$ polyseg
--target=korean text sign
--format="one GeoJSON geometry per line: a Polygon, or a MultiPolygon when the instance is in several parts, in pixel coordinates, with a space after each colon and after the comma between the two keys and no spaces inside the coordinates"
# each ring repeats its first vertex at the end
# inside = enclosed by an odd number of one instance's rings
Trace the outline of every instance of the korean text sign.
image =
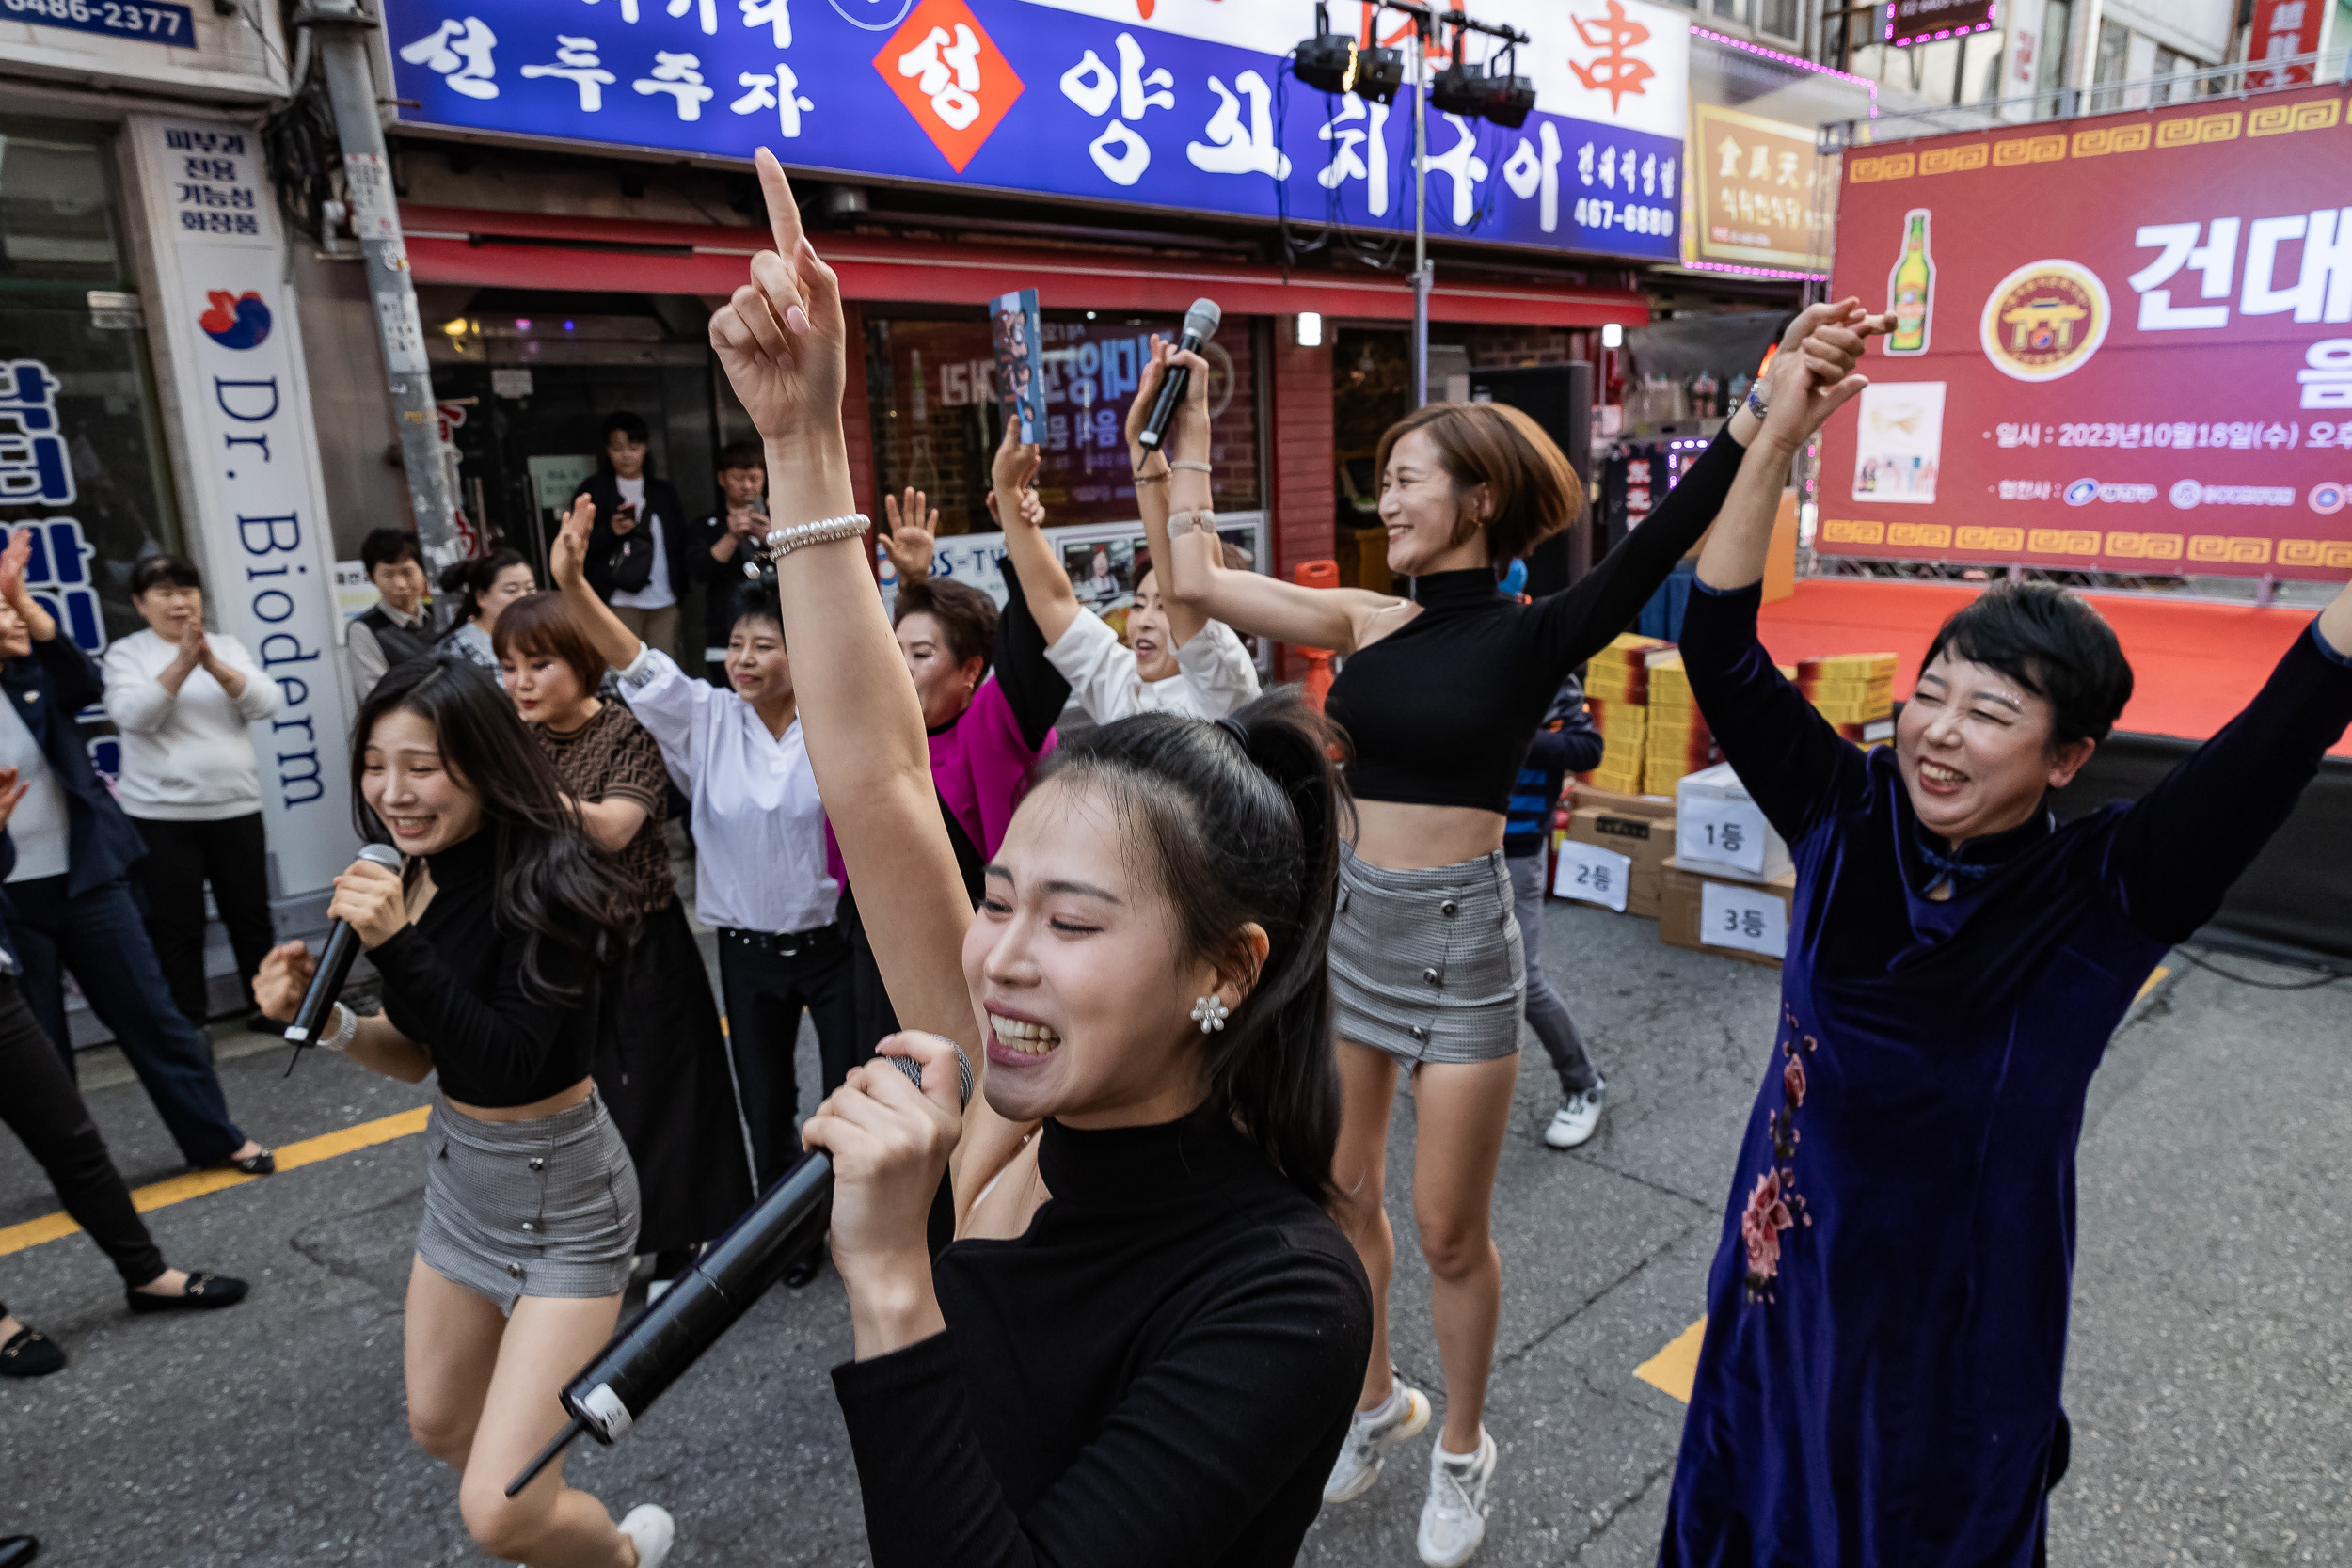
{"type": "MultiPolygon", "coordinates": [[[[406,121],[737,158],[767,144],[791,167],[1212,213],[1410,231],[1413,222],[1410,90],[1390,106],[1312,91],[1287,78],[1281,56],[1312,29],[1312,6],[1285,0],[386,0],[387,42],[406,121]]],[[[1478,13],[1531,32],[1518,67],[1537,87],[1537,110],[1518,132],[1432,111],[1428,118],[1430,228],[1438,234],[1669,260],[1677,255],[1688,49],[1688,18],[1645,0],[1493,0],[1478,13]]],[[[1354,30],[1362,6],[1335,5],[1335,26],[1354,30]]]]}
{"type": "Polygon", "coordinates": [[[1851,150],[1846,155],[1832,297],[1853,293],[1898,317],[1854,416],[1834,419],[1825,436],[1816,546],[1835,555],[2057,565],[2141,573],[2264,575],[2333,581],[2352,567],[2352,133],[2341,88],[2302,90],[1851,150]]]}

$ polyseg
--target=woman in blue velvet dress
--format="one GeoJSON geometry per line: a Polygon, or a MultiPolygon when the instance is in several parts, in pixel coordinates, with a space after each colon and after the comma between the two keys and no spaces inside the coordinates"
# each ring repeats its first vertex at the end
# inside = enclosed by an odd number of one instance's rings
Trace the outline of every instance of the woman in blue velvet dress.
{"type": "Polygon", "coordinates": [[[2352,590],[2296,640],[2249,708],[2144,798],[2058,825],[2042,800],[2081,768],[2128,699],[2132,673],[2111,631],[2084,601],[2049,586],[1999,585],[1953,617],[1937,636],[1891,747],[1866,753],[1844,742],[1776,670],[1755,634],[1766,546],[1790,455],[1862,379],[1823,388],[1792,363],[1770,377],[1772,408],[1703,553],[1680,645],[1694,694],[1727,758],[1793,854],[1797,870],[1776,1045],[1744,1138],[1708,1293],[1708,1315],[1661,1550],[1665,1568],[2022,1568],[2044,1560],[2045,1493],[2064,1467],[2067,1427],[2059,1405],[2074,1243],[2074,1161],[2088,1084],[2113,1032],[2165,950],[2196,931],[2280,824],[2352,717],[2352,590]]]}

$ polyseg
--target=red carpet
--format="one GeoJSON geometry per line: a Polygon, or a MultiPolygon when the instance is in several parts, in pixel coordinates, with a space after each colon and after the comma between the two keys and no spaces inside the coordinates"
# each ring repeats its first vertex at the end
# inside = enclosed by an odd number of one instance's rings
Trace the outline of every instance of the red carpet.
{"type": "MultiPolygon", "coordinates": [[[[2112,625],[2135,671],[2135,695],[2118,723],[2119,730],[2199,740],[2210,737],[2251,699],[2287,646],[2314,618],[2310,610],[2192,603],[2133,595],[2087,594],[2112,625]]],[[[1908,697],[1927,647],[1942,620],[1973,598],[1976,588],[1962,584],[1820,579],[1800,581],[1791,598],[1763,607],[1762,640],[1778,663],[1836,654],[1895,651],[1901,656],[1895,687],[1898,699],[1908,697]]],[[[2352,756],[2351,736],[2333,754],[2352,756]]]]}

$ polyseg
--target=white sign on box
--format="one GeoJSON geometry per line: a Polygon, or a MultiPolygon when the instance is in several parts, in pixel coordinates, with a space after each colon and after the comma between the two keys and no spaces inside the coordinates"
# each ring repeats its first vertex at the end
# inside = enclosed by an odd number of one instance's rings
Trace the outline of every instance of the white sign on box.
{"type": "Polygon", "coordinates": [[[1682,860],[1720,863],[1756,876],[1762,876],[1770,832],[1760,809],[1748,800],[1693,798],[1681,803],[1676,845],[1677,857],[1682,860]]]}
{"type": "Polygon", "coordinates": [[[1552,889],[1554,895],[1599,904],[1619,913],[1625,912],[1631,861],[1629,857],[1572,838],[1560,842],[1552,889]]]}
{"type": "Polygon", "coordinates": [[[1701,942],[1707,945],[1732,948],[1778,959],[1786,957],[1788,907],[1781,896],[1771,890],[1709,881],[1702,886],[1701,942]]]}

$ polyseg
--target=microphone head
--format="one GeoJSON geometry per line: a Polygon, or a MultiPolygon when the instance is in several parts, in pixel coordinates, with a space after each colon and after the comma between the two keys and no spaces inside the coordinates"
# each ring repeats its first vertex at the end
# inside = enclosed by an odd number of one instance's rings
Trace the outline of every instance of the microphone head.
{"type": "Polygon", "coordinates": [[[1183,329],[1185,337],[1194,338],[1205,342],[1214,336],[1221,322],[1221,309],[1215,300],[1205,297],[1197,298],[1185,316],[1183,329]]]}
{"type": "MultiPolygon", "coordinates": [[[[944,1036],[932,1035],[933,1038],[945,1041],[954,1047],[960,1077],[960,1103],[967,1107],[975,1088],[970,1060],[960,1045],[944,1036]]],[[[893,1055],[885,1058],[919,1089],[922,1085],[922,1066],[910,1057],[893,1055]]]]}
{"type": "Polygon", "coordinates": [[[362,846],[358,852],[358,858],[395,872],[402,870],[403,858],[399,851],[390,846],[378,843],[371,843],[362,846]]]}

